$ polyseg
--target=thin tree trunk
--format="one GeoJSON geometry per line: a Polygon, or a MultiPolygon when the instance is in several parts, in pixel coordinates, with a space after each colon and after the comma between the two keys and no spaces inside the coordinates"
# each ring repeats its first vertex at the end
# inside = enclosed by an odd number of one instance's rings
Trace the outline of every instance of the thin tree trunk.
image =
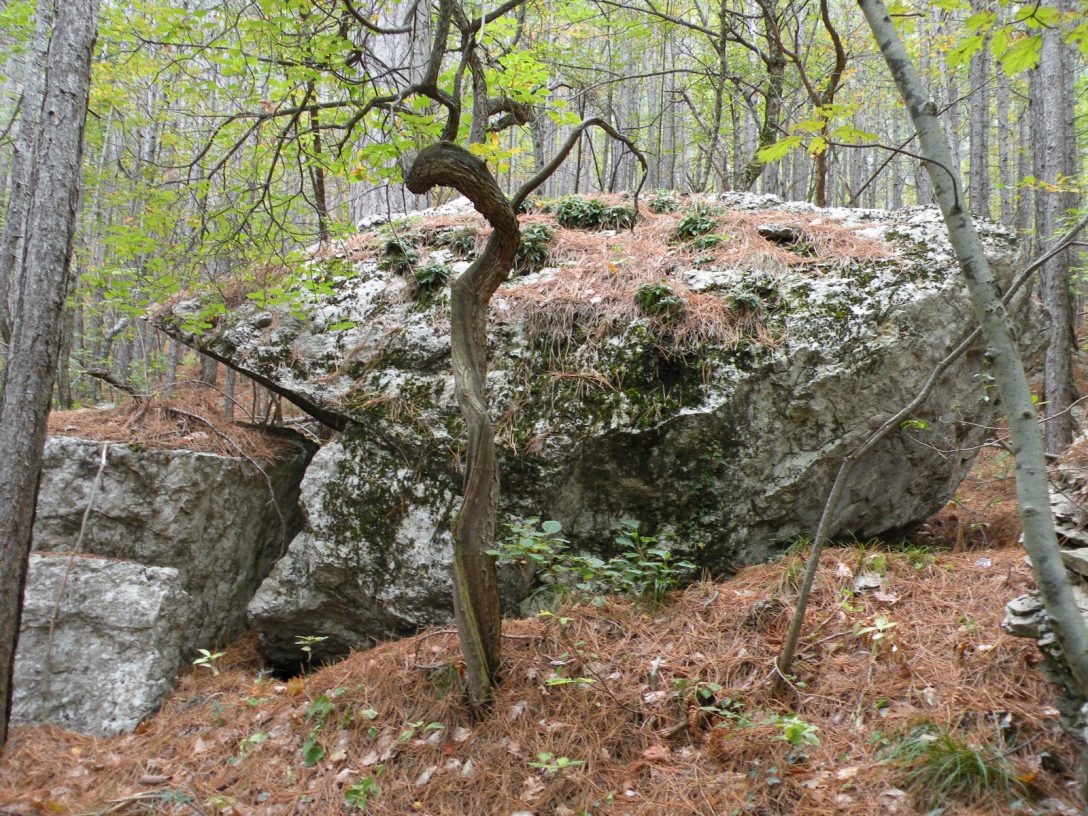
{"type": "Polygon", "coordinates": [[[95,40],[98,0],[65,0],[56,4],[54,26],[45,65],[47,73],[40,130],[35,142],[27,236],[24,246],[24,268],[31,271],[20,277],[15,319],[0,408],[0,637],[0,700],[4,700],[0,723],[0,746],[6,741],[11,702],[11,682],[31,540],[31,533],[48,414],[61,340],[61,317],[68,289],[74,230],[77,219],[83,134],[88,102],[91,57],[95,40]]]}
{"type": "Polygon", "coordinates": [[[1028,384],[999,291],[984,254],[981,242],[965,207],[958,174],[932,104],[902,44],[882,0],[858,0],[915,125],[932,183],[988,347],[991,363],[1008,421],[1016,465],[1017,498],[1024,534],[1024,546],[1029,555],[1044,604],[1081,695],[1088,696],[1088,628],[1077,607],[1061,557],[1049,503],[1046,465],[1041,435],[1028,384]]]}
{"type": "MultiPolygon", "coordinates": [[[[1036,189],[1036,237],[1041,247],[1059,233],[1066,197],[1054,190],[1065,184],[1071,176],[1069,162],[1069,142],[1072,138],[1072,110],[1066,110],[1067,99],[1063,87],[1067,59],[1058,29],[1048,29],[1042,33],[1043,39],[1038,67],[1031,74],[1031,98],[1035,175],[1043,184],[1036,189]]],[[[1044,361],[1044,403],[1046,451],[1057,456],[1073,441],[1074,422],[1070,407],[1077,397],[1072,374],[1072,353],[1074,342],[1073,300],[1070,285],[1069,253],[1060,253],[1042,269],[1041,288],[1043,303],[1051,318],[1044,361]]]]}
{"type": "Polygon", "coordinates": [[[501,612],[498,605],[497,576],[494,560],[486,551],[493,546],[499,491],[499,477],[492,424],[488,413],[486,392],[487,312],[492,294],[507,276],[521,236],[515,211],[481,161],[453,143],[439,143],[420,152],[406,179],[408,190],[421,195],[440,185],[453,187],[467,197],[493,228],[482,255],[451,284],[451,352],[456,394],[468,434],[463,501],[453,525],[453,589],[455,617],[466,665],[469,702],[476,710],[488,703],[501,660],[501,612]]]}
{"type": "Polygon", "coordinates": [[[972,57],[970,66],[969,137],[970,168],[968,198],[972,215],[981,218],[990,218],[989,147],[990,108],[988,83],[989,61],[988,41],[980,51],[972,57]]]}

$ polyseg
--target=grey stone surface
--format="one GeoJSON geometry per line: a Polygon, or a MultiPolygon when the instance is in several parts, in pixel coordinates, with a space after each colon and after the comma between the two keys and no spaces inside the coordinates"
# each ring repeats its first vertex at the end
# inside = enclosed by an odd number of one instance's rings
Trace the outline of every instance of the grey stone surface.
{"type": "MultiPolygon", "coordinates": [[[[1088,435],[1083,435],[1073,443],[1050,473],[1051,481],[1050,498],[1063,559],[1081,615],[1088,621],[1088,514],[1088,435]]],[[[1088,702],[1078,691],[1038,591],[1017,597],[1006,604],[1003,629],[1011,635],[1035,640],[1043,656],[1042,669],[1062,690],[1058,703],[1064,724],[1088,741],[1088,702]]]]}
{"type": "Polygon", "coordinates": [[[171,567],[199,607],[195,628],[186,633],[188,648],[210,648],[239,635],[245,628],[245,608],[258,586],[302,524],[297,498],[298,486],[310,454],[300,444],[280,462],[263,466],[264,474],[248,461],[186,450],[139,450],[120,443],[105,443],[69,437],[51,437],[46,444],[33,538],[35,551],[66,552],[76,548],[86,509],[90,506],[80,551],[150,566],[171,567]],[[92,494],[104,444],[108,450],[97,493],[92,494]]]}
{"type": "Polygon", "coordinates": [[[183,588],[177,570],[96,557],[31,554],[14,679],[13,722],[51,722],[68,729],[96,735],[112,735],[134,728],[142,719],[154,712],[172,688],[191,647],[189,639],[198,616],[197,606],[183,588]]]}
{"type": "MultiPolygon", "coordinates": [[[[642,317],[595,327],[593,299],[581,305],[583,319],[564,332],[534,334],[524,311],[515,308],[514,290],[556,273],[550,269],[508,282],[497,293],[491,310],[489,392],[501,453],[504,520],[536,515],[559,520],[576,549],[605,552],[621,519],[632,518],[714,573],[766,559],[799,534],[812,534],[838,462],[882,422],[914,397],[933,368],[958,341],[972,310],[937,211],[822,210],[762,196],[728,195],[721,202],[741,209],[767,210],[767,223],[782,219],[775,210],[849,228],[889,244],[893,257],[771,269],[765,257],[743,268],[677,268],[670,277],[707,296],[756,305],[765,335],[677,344],[667,325],[642,317]]],[[[262,587],[250,607],[252,622],[282,659],[293,636],[329,634],[328,654],[449,618],[449,520],[459,495],[462,424],[452,391],[446,295],[419,299],[409,281],[370,261],[328,277],[334,295],[313,296],[307,321],[281,307],[244,306],[212,332],[189,341],[347,420],[347,430],[317,456],[306,478],[302,497],[311,523],[262,587]]],[[[972,448],[998,413],[986,381],[980,348],[951,367],[916,416],[926,427],[895,433],[860,463],[844,498],[837,534],[893,536],[921,522],[949,499],[973,459],[972,448]]],[[[1000,226],[982,224],[984,246],[999,278],[1008,281],[1020,256],[1014,235],[1000,226]]],[[[179,304],[166,320],[182,333],[189,304],[179,304]]],[[[549,310],[563,305],[542,302],[530,317],[547,324],[549,310]]],[[[1044,325],[1036,314],[1023,325],[1044,325]]]]}

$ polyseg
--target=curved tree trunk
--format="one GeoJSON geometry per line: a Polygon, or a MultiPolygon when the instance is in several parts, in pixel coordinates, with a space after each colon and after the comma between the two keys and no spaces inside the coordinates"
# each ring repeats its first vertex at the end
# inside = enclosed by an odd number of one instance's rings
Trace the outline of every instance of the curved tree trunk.
{"type": "Polygon", "coordinates": [[[406,178],[408,190],[421,195],[436,186],[453,187],[468,198],[494,229],[482,253],[451,285],[451,347],[456,396],[467,427],[468,440],[463,501],[453,525],[453,581],[455,618],[466,664],[469,705],[477,709],[487,704],[501,659],[501,614],[499,609],[495,563],[487,551],[493,546],[499,490],[493,427],[488,412],[486,389],[486,335],[488,304],[495,290],[507,278],[521,237],[516,214],[483,162],[452,142],[441,142],[420,152],[406,178]]]}

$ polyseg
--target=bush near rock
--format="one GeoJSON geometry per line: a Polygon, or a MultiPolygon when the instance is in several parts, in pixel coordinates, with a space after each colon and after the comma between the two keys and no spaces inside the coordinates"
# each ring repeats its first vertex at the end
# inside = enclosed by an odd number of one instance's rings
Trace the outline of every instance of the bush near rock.
{"type": "MultiPolygon", "coordinates": [[[[504,284],[492,302],[488,386],[501,454],[503,519],[557,518],[575,549],[607,554],[619,522],[629,517],[714,574],[765,559],[814,528],[839,460],[912,397],[968,326],[972,308],[937,211],[827,210],[732,193],[713,201],[718,242],[704,248],[670,242],[682,213],[644,214],[634,232],[558,231],[548,267],[504,284]],[[648,316],[635,298],[646,285],[666,285],[683,307],[648,316]],[[796,241],[778,240],[785,229],[796,241]]],[[[302,659],[292,640],[299,635],[327,635],[316,660],[450,618],[449,523],[459,496],[462,423],[452,392],[446,294],[415,299],[411,282],[381,266],[382,232],[378,227],[341,247],[331,295],[305,295],[295,304],[247,303],[200,337],[186,332],[187,318],[200,304],[180,303],[162,324],[206,352],[275,386],[282,394],[343,428],[338,440],[318,453],[302,487],[309,523],[257,594],[249,611],[271,657],[288,662],[302,659]]],[[[834,533],[843,536],[895,536],[914,527],[946,502],[971,464],[974,447],[998,414],[979,347],[950,368],[908,429],[891,436],[858,465],[834,533]]],[[[983,240],[998,277],[1009,280],[1020,254],[1009,230],[983,223],[983,240]]],[[[447,262],[447,250],[426,248],[428,213],[398,225],[397,235],[419,235],[420,263],[447,262]]],[[[446,204],[436,222],[447,226],[456,207],[446,204]]],[[[462,204],[464,225],[477,223],[462,204]]],[[[1037,314],[1021,325],[1043,326],[1037,314]]],[[[526,223],[553,223],[536,214],[526,223]]]]}

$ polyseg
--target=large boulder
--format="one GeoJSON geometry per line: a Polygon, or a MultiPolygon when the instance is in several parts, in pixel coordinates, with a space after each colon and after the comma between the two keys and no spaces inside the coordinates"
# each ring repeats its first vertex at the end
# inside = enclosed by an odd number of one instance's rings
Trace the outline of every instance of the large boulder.
{"type": "Polygon", "coordinates": [[[189,450],[143,450],[128,444],[52,436],[46,443],[33,535],[34,550],[45,552],[79,552],[174,569],[182,587],[194,599],[199,613],[185,636],[189,649],[226,643],[244,631],[248,601],[302,525],[298,501],[299,484],[311,452],[301,444],[282,442],[280,455],[274,462],[258,462],[189,450]]]}
{"type": "Polygon", "coordinates": [[[155,710],[173,687],[178,673],[191,651],[190,637],[199,613],[194,602],[184,589],[177,570],[95,557],[49,554],[31,554],[14,675],[13,723],[51,722],[73,731],[106,736],[130,730],[155,710]]]}
{"type": "MultiPolygon", "coordinates": [[[[695,244],[674,238],[682,214],[647,217],[634,234],[559,230],[548,268],[509,281],[497,292],[491,311],[489,392],[501,455],[504,521],[535,515],[558,519],[575,547],[602,552],[620,521],[630,517],[715,573],[764,559],[815,527],[839,460],[917,393],[937,363],[959,342],[971,316],[969,300],[937,211],[817,210],[764,197],[730,196],[715,216],[718,238],[695,244]]],[[[257,294],[209,332],[193,334],[200,303],[179,304],[163,323],[204,351],[272,386],[344,430],[315,457],[302,489],[309,524],[254,598],[250,614],[273,660],[297,660],[296,635],[328,636],[315,653],[328,655],[450,618],[449,525],[460,488],[463,427],[453,394],[449,355],[447,293],[433,284],[437,263],[459,272],[452,256],[480,226],[470,214],[444,213],[397,225],[395,233],[375,229],[305,268],[309,294],[289,304],[257,294]]],[[[858,464],[833,533],[863,537],[906,532],[946,502],[971,464],[974,446],[998,414],[978,347],[947,370],[909,428],[893,434],[858,464]]],[[[1010,231],[985,223],[984,244],[998,277],[1008,280],[1019,257],[1010,231]]],[[[547,215],[530,215],[526,223],[555,223],[547,215]]]]}

